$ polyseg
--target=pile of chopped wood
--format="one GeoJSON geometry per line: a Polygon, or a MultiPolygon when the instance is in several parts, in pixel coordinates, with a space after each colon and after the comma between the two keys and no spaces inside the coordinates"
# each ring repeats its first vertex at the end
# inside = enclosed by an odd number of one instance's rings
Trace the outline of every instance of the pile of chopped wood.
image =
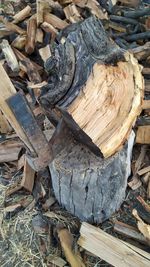
{"type": "MultiPolygon", "coordinates": [[[[67,0],[58,1],[48,0],[40,0],[34,1],[20,0],[14,1],[6,0],[1,2],[0,13],[0,167],[0,207],[1,211],[0,220],[0,247],[3,247],[1,256],[2,262],[1,266],[69,266],[75,267],[92,266],[101,266],[108,263],[114,266],[138,266],[149,266],[150,260],[148,249],[150,241],[150,135],[150,1],[130,0],[89,1],[67,0]],[[114,161],[110,170],[115,181],[116,165],[122,160],[126,166],[132,151],[128,154],[126,145],[130,146],[130,137],[132,127],[136,134],[131,166],[132,170],[127,190],[126,183],[119,186],[127,192],[127,196],[119,211],[114,215],[109,217],[122,204],[123,196],[119,198],[117,206],[106,215],[106,210],[102,208],[103,217],[91,214],[80,216],[81,212],[76,211],[76,203],[73,203],[73,194],[69,193],[70,200],[66,204],[67,194],[62,199],[62,194],[68,190],[68,185],[62,186],[54,173],[61,175],[62,168],[74,153],[68,149],[75,145],[77,150],[79,145],[82,152],[77,159],[82,165],[83,155],[88,156],[89,165],[85,171],[89,175],[92,164],[97,164],[97,154],[106,165],[114,161]],[[61,208],[56,200],[65,207],[75,215],[91,220],[101,222],[110,217],[109,221],[100,224],[95,227],[86,223],[81,223],[78,219],[61,208]],[[66,153],[62,152],[64,156],[57,157],[66,146],[66,153]],[[54,160],[54,166],[47,167],[54,160]],[[53,188],[57,199],[55,199],[53,188]]],[[[85,178],[81,181],[84,187],[85,200],[84,204],[89,213],[96,208],[87,204],[88,197],[92,199],[93,195],[88,195],[89,183],[84,184],[85,178]]],[[[73,188],[73,172],[70,178],[65,168],[65,176],[70,187],[73,188]]],[[[122,169],[122,174],[128,178],[130,171],[122,169]]],[[[102,175],[107,184],[109,179],[103,170],[102,175]]],[[[111,181],[110,189],[113,193],[114,185],[111,181]]],[[[104,163],[102,167],[98,167],[99,173],[104,169],[104,163]]],[[[79,200],[82,196],[77,195],[78,203],[82,206],[79,200]]],[[[73,169],[79,167],[74,162],[73,169]]],[[[109,198],[113,207],[113,197],[109,198]]]]}

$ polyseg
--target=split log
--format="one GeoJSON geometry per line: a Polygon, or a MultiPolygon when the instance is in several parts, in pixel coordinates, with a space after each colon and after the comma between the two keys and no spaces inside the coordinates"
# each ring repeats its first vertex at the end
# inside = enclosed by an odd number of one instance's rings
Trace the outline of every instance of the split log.
{"type": "Polygon", "coordinates": [[[136,60],[131,54],[124,54],[107,36],[99,20],[91,16],[90,18],[81,23],[74,24],[67,29],[62,31],[60,38],[60,45],[56,45],[52,55],[45,64],[49,76],[50,84],[43,88],[40,100],[41,104],[47,109],[53,109],[55,113],[60,114],[74,134],[75,138],[88,145],[97,154],[103,153],[104,157],[108,157],[112,155],[121,148],[123,144],[128,138],[129,134],[137,116],[140,114],[144,88],[143,79],[141,73],[141,69],[136,60]],[[61,44],[64,36],[67,40],[61,44]]]}
{"type": "Polygon", "coordinates": [[[136,137],[136,143],[143,144],[150,144],[150,125],[147,125],[143,126],[139,126],[138,129],[136,137]]]}
{"type": "Polygon", "coordinates": [[[26,53],[28,54],[32,54],[34,52],[35,46],[36,31],[37,27],[36,18],[35,16],[32,16],[29,20],[27,24],[27,40],[25,48],[26,53]]]}
{"type": "Polygon", "coordinates": [[[136,59],[129,53],[125,54],[107,36],[100,21],[96,17],[91,17],[82,22],[73,24],[62,30],[57,38],[58,44],[54,44],[51,50],[52,55],[45,63],[45,68],[49,75],[48,85],[44,86],[39,100],[47,116],[56,127],[60,119],[63,119],[73,136],[79,142],[69,141],[71,137],[67,136],[66,147],[60,154],[55,156],[53,162],[50,166],[53,186],[56,197],[60,204],[83,220],[100,222],[106,220],[113,212],[119,208],[124,198],[127,184],[127,179],[130,172],[130,157],[134,138],[132,134],[130,139],[129,137],[137,116],[142,111],[143,87],[143,79],[141,73],[141,68],[138,64],[136,59]]]}
{"type": "Polygon", "coordinates": [[[150,254],[130,244],[116,238],[106,233],[100,229],[86,223],[83,223],[80,230],[81,236],[78,242],[80,246],[94,254],[107,262],[112,265],[118,267],[122,266],[125,267],[129,267],[127,266],[133,267],[137,266],[141,267],[145,266],[145,267],[150,265],[150,254]]]}

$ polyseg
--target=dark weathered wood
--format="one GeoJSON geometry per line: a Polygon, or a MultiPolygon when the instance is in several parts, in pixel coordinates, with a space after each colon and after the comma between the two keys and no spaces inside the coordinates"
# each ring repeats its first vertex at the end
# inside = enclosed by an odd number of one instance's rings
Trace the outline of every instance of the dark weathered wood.
{"type": "Polygon", "coordinates": [[[16,93],[16,94],[6,100],[10,108],[14,114],[17,119],[18,122],[21,126],[29,140],[33,147],[35,154],[31,156],[36,157],[38,157],[37,164],[37,166],[35,166],[35,170],[37,168],[39,169],[47,166],[49,161],[50,162],[51,162],[52,154],[52,152],[44,135],[42,131],[38,125],[33,113],[30,108],[25,96],[20,93],[16,93]]]}
{"type": "Polygon", "coordinates": [[[134,138],[132,135],[127,143],[121,151],[115,154],[114,156],[107,159],[103,159],[100,157],[96,157],[87,147],[76,142],[70,137],[67,141],[67,145],[61,153],[55,157],[54,161],[50,164],[50,168],[53,187],[56,197],[60,204],[73,214],[77,216],[82,220],[85,220],[91,222],[101,222],[109,218],[112,213],[119,208],[125,196],[125,192],[127,184],[127,178],[130,173],[130,157],[134,138]]]}

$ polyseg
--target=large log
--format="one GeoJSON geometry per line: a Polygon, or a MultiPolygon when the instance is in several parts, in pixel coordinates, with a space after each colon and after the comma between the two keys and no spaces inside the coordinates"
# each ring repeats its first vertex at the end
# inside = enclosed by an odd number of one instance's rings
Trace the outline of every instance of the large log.
{"type": "Polygon", "coordinates": [[[141,69],[133,55],[129,53],[125,54],[106,34],[100,21],[93,16],[82,22],[74,24],[62,30],[60,34],[57,38],[58,43],[51,48],[52,55],[45,63],[45,67],[49,75],[48,85],[43,87],[40,101],[52,123],[57,126],[58,121],[63,118],[64,121],[73,134],[74,139],[66,138],[66,148],[58,155],[56,155],[54,160],[50,167],[54,192],[60,204],[83,220],[100,222],[106,220],[113,212],[119,208],[125,196],[125,192],[127,184],[127,179],[130,174],[130,159],[133,143],[133,138],[129,138],[134,123],[142,108],[143,88],[143,79],[141,73],[141,69]]]}
{"type": "Polygon", "coordinates": [[[141,73],[141,68],[132,54],[125,53],[109,38],[107,36],[100,21],[94,17],[90,18],[82,22],[74,24],[63,30],[58,38],[60,40],[59,45],[56,45],[52,52],[52,56],[46,61],[45,65],[46,69],[49,74],[49,84],[43,88],[40,100],[45,109],[52,109],[59,117],[63,117],[66,123],[73,133],[76,139],[89,146],[91,150],[100,155],[101,151],[104,157],[112,156],[115,152],[119,151],[126,140],[127,140],[137,116],[140,114],[143,95],[143,79],[141,73]]]}
{"type": "Polygon", "coordinates": [[[102,222],[111,216],[113,212],[119,209],[125,197],[125,193],[127,185],[127,179],[130,174],[130,166],[133,142],[134,142],[134,134],[132,132],[128,141],[122,150],[111,157],[107,159],[103,159],[95,155],[86,147],[78,143],[71,138],[68,140],[66,148],[58,155],[50,165],[51,174],[53,187],[56,197],[60,204],[73,214],[77,216],[83,221],[96,222],[102,222]]]}

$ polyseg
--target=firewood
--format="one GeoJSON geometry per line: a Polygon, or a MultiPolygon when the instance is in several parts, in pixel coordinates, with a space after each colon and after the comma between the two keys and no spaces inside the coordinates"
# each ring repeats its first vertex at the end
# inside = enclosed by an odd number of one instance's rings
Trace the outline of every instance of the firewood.
{"type": "Polygon", "coordinates": [[[39,53],[43,61],[46,62],[47,59],[51,57],[51,55],[50,46],[48,45],[43,48],[39,49],[39,53]]]}
{"type": "Polygon", "coordinates": [[[150,68],[146,67],[144,67],[142,71],[142,74],[145,75],[150,75],[150,68]]]}
{"type": "Polygon", "coordinates": [[[150,80],[146,79],[145,80],[145,92],[150,92],[150,80]]]}
{"type": "Polygon", "coordinates": [[[35,46],[36,30],[37,29],[36,18],[35,16],[34,16],[30,18],[27,23],[27,40],[25,48],[26,53],[28,54],[32,54],[34,52],[35,46]]]}
{"type": "Polygon", "coordinates": [[[144,185],[148,185],[150,177],[150,172],[146,173],[144,176],[143,174],[142,181],[144,185]]]}
{"type": "Polygon", "coordinates": [[[150,109],[150,100],[144,100],[143,103],[142,108],[145,109],[150,109]]]}
{"type": "Polygon", "coordinates": [[[54,40],[58,33],[57,29],[50,24],[46,22],[45,22],[41,24],[41,28],[46,32],[50,32],[52,35],[51,39],[54,40]]]}
{"type": "Polygon", "coordinates": [[[31,192],[32,192],[33,186],[34,184],[35,172],[28,163],[26,159],[26,157],[24,161],[24,166],[23,177],[21,182],[21,186],[27,190],[31,192]]]}
{"type": "Polygon", "coordinates": [[[43,29],[38,28],[36,32],[36,43],[44,44],[43,43],[44,34],[42,30],[43,29]]]}
{"type": "Polygon", "coordinates": [[[74,4],[71,4],[69,5],[64,8],[64,12],[67,19],[72,23],[74,23],[80,21],[82,18],[77,8],[74,4]]]}
{"type": "Polygon", "coordinates": [[[73,242],[73,238],[70,232],[66,229],[61,229],[59,230],[58,228],[57,233],[58,231],[58,236],[60,240],[61,245],[62,247],[67,260],[70,264],[71,267],[85,267],[85,265],[80,257],[73,252],[72,248],[73,242]]]}
{"type": "Polygon", "coordinates": [[[147,58],[150,54],[150,42],[146,42],[143,46],[141,46],[131,49],[131,51],[138,60],[143,60],[147,58]]]}
{"type": "Polygon", "coordinates": [[[31,151],[33,151],[33,149],[26,136],[19,124],[15,117],[13,113],[10,109],[7,103],[6,102],[7,99],[12,96],[16,93],[16,91],[8,76],[2,66],[0,64],[1,85],[2,87],[1,86],[0,103],[0,108],[4,114],[6,118],[10,124],[15,130],[17,134],[30,150],[31,151]]]}
{"type": "Polygon", "coordinates": [[[114,230],[115,231],[120,234],[126,237],[131,238],[141,243],[146,244],[147,244],[147,241],[145,237],[140,233],[136,227],[131,226],[119,221],[115,221],[114,230]]]}
{"type": "Polygon", "coordinates": [[[12,32],[13,32],[17,33],[21,35],[25,35],[26,34],[26,30],[25,30],[18,26],[13,23],[3,20],[3,22],[6,28],[7,29],[12,32]]]}
{"type": "Polygon", "coordinates": [[[133,189],[131,190],[137,190],[142,184],[142,183],[138,176],[137,175],[136,173],[132,178],[130,182],[128,182],[128,186],[131,188],[133,189]]]}
{"type": "Polygon", "coordinates": [[[139,0],[120,0],[117,2],[121,2],[119,3],[126,5],[124,6],[134,7],[138,7],[141,1],[139,0]]]}
{"type": "Polygon", "coordinates": [[[26,135],[34,150],[33,159],[33,160],[29,157],[26,158],[33,169],[38,170],[43,168],[46,167],[51,160],[53,156],[52,148],[49,146],[44,134],[43,133],[38,124],[30,107],[26,99],[22,94],[18,92],[7,99],[6,101],[9,107],[15,116],[16,119],[26,135]]]}
{"type": "Polygon", "coordinates": [[[136,143],[145,144],[150,144],[150,125],[145,125],[147,126],[139,126],[137,131],[136,138],[136,143]]]}
{"type": "Polygon", "coordinates": [[[147,8],[137,9],[134,11],[123,11],[123,15],[126,17],[131,18],[138,18],[142,16],[149,15],[150,15],[150,11],[149,7],[145,7],[147,8]]]}
{"type": "Polygon", "coordinates": [[[150,171],[149,173],[149,177],[147,189],[147,198],[150,199],[150,171]]]}
{"type": "Polygon", "coordinates": [[[87,250],[114,266],[119,267],[123,265],[124,267],[133,266],[131,267],[140,266],[142,267],[143,265],[148,267],[150,263],[150,258],[149,253],[146,252],[130,244],[116,238],[106,233],[100,229],[91,225],[83,222],[80,231],[81,236],[80,237],[78,241],[78,244],[82,247],[87,250]]]}
{"type": "Polygon", "coordinates": [[[36,1],[37,5],[37,26],[38,26],[43,23],[44,19],[44,12],[51,12],[51,11],[48,1],[44,0],[38,0],[36,1]]]}
{"type": "Polygon", "coordinates": [[[9,187],[7,187],[5,194],[6,198],[7,197],[15,193],[21,189],[22,189],[22,186],[20,185],[20,181],[18,181],[14,182],[14,183],[9,185],[9,187]]]}
{"type": "Polygon", "coordinates": [[[20,66],[21,69],[26,72],[28,76],[30,81],[36,83],[40,83],[41,81],[41,77],[38,70],[38,65],[34,63],[32,63],[30,59],[23,55],[21,52],[14,48],[13,50],[14,50],[16,56],[21,63],[20,66]],[[23,70],[22,68],[23,65],[23,70]]]}
{"type": "Polygon", "coordinates": [[[3,162],[9,162],[18,160],[18,157],[21,150],[23,146],[23,144],[19,141],[9,140],[1,144],[0,145],[0,160],[1,164],[3,162]]]}
{"type": "Polygon", "coordinates": [[[0,134],[3,133],[1,134],[6,133],[4,134],[11,132],[12,130],[11,126],[10,125],[6,119],[3,113],[0,111],[0,134]]]}
{"type": "Polygon", "coordinates": [[[26,18],[30,16],[31,14],[31,8],[28,4],[25,8],[13,16],[13,23],[17,23],[24,20],[26,18]]]}
{"type": "Polygon", "coordinates": [[[22,36],[17,36],[13,41],[11,44],[11,46],[12,46],[20,50],[23,50],[25,48],[26,40],[27,39],[26,35],[20,35],[22,36]]]}
{"type": "Polygon", "coordinates": [[[139,176],[140,174],[140,176],[150,171],[150,166],[146,167],[142,169],[137,172],[139,176]]]}
{"type": "Polygon", "coordinates": [[[149,225],[144,222],[143,221],[138,214],[137,210],[135,209],[133,209],[132,213],[135,218],[136,218],[138,222],[137,223],[138,228],[142,234],[143,234],[147,241],[150,246],[150,225],[149,225]]]}
{"type": "Polygon", "coordinates": [[[56,16],[52,14],[46,12],[45,14],[44,12],[44,21],[50,24],[55,28],[59,29],[63,29],[69,25],[66,21],[62,20],[56,16]]]}
{"type": "Polygon", "coordinates": [[[136,60],[131,54],[122,54],[110,39],[108,40],[105,32],[99,20],[94,17],[90,18],[78,24],[74,25],[70,25],[68,36],[64,43],[53,51],[53,56],[50,60],[46,62],[45,67],[55,82],[50,85],[50,91],[48,84],[44,89],[49,93],[42,95],[40,101],[44,103],[49,102],[55,113],[61,115],[77,140],[89,146],[95,154],[99,155],[103,154],[104,157],[109,157],[120,149],[125,140],[127,140],[128,136],[136,117],[140,114],[144,88],[143,79],[141,73],[141,69],[136,60]],[[125,59],[112,66],[112,59],[124,56],[125,59]],[[97,45],[101,39],[107,45],[105,53],[103,48],[97,45]],[[59,75],[62,79],[56,79],[55,71],[59,71],[59,75]],[[103,63],[97,62],[98,58],[103,62],[107,61],[107,66],[103,63]],[[123,92],[126,102],[119,95],[123,92]],[[76,45],[69,40],[76,39],[76,45]],[[84,60],[86,55],[86,61],[80,59],[84,53],[84,60]],[[52,72],[52,67],[57,70],[52,72]],[[109,82],[112,81],[111,88],[109,82]],[[74,28],[71,32],[71,26],[74,28]],[[89,76],[85,75],[86,71],[89,76]],[[136,82],[133,81],[135,76],[136,82]],[[65,61],[65,64],[60,64],[65,61]],[[119,78],[115,79],[116,75],[119,78]],[[55,102],[58,105],[55,107],[55,102]],[[55,59],[55,52],[57,60],[55,59]],[[81,85],[76,86],[77,83],[81,85]],[[109,54],[106,53],[107,49],[109,54]],[[81,26],[81,32],[79,30],[81,26]],[[82,35],[82,38],[78,36],[82,35]],[[58,58],[58,52],[60,55],[58,58]],[[117,98],[121,100],[121,103],[117,98]]]}
{"type": "Polygon", "coordinates": [[[9,46],[9,42],[7,40],[3,40],[1,44],[1,48],[2,50],[8,65],[12,70],[14,72],[18,72],[19,70],[19,65],[15,55],[10,45],[9,46]]]}

